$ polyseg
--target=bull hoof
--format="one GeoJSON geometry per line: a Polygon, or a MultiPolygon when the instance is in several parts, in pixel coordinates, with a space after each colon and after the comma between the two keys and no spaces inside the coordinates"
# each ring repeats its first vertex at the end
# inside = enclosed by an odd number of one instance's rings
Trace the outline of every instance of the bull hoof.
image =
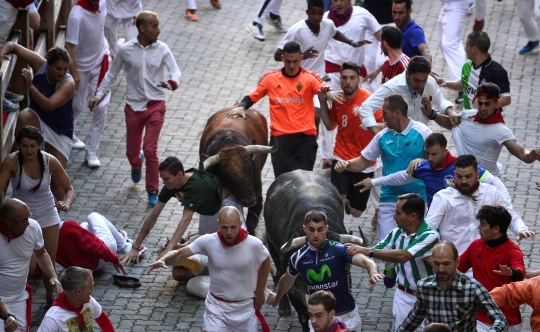
{"type": "Polygon", "coordinates": [[[278,315],[281,317],[290,317],[292,315],[292,311],[289,307],[289,309],[279,309],[278,311],[278,315]]]}

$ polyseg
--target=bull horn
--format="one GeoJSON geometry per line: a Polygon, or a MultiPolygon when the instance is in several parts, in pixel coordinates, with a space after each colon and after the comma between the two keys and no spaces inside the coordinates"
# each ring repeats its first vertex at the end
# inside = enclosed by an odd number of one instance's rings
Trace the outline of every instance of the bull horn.
{"type": "Polygon", "coordinates": [[[360,238],[356,236],[345,234],[339,234],[339,242],[343,244],[345,243],[349,243],[356,244],[362,246],[364,245],[364,241],[360,238]]]}
{"type": "Polygon", "coordinates": [[[297,237],[292,240],[288,246],[288,243],[284,244],[281,248],[282,253],[285,253],[289,251],[297,249],[305,245],[306,241],[306,237],[297,237]]]}
{"type": "Polygon", "coordinates": [[[248,153],[252,154],[261,153],[266,153],[266,154],[275,152],[274,147],[270,146],[256,145],[249,145],[245,147],[248,153]]]}
{"type": "Polygon", "coordinates": [[[203,171],[215,165],[220,163],[220,160],[219,155],[214,155],[205,160],[203,164],[203,171]]]}

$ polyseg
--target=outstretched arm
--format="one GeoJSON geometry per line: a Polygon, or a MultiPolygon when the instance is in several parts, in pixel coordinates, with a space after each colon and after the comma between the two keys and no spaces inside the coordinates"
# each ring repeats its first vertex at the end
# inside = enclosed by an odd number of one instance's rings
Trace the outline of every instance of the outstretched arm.
{"type": "Polygon", "coordinates": [[[372,260],[367,258],[364,254],[355,254],[352,259],[352,264],[359,267],[363,268],[367,270],[370,276],[369,285],[367,289],[372,290],[374,285],[379,281],[384,279],[384,275],[379,273],[378,267],[376,263],[372,260]]]}
{"type": "Polygon", "coordinates": [[[530,151],[526,149],[515,140],[508,140],[503,143],[506,147],[509,152],[516,157],[526,163],[530,164],[537,160],[540,160],[540,148],[537,148],[530,151]]]}
{"type": "Polygon", "coordinates": [[[264,292],[266,288],[266,282],[268,278],[269,273],[271,264],[269,255],[263,262],[259,268],[258,272],[256,288],[254,294],[254,306],[256,311],[260,311],[265,301],[265,296],[264,292]]]}
{"type": "Polygon", "coordinates": [[[271,293],[268,298],[267,303],[275,307],[279,302],[284,295],[291,289],[296,279],[296,277],[291,276],[287,270],[280,279],[278,285],[276,293],[271,293]]]}
{"type": "Polygon", "coordinates": [[[159,259],[149,265],[148,274],[153,270],[157,268],[167,268],[167,266],[173,265],[181,260],[193,255],[193,253],[188,245],[180,249],[171,251],[166,254],[159,259]]]}

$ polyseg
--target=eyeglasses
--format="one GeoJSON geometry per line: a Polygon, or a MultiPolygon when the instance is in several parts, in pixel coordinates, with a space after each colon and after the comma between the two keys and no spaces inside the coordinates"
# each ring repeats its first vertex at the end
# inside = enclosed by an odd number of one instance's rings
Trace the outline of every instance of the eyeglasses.
{"type": "Polygon", "coordinates": [[[29,218],[25,218],[24,221],[20,221],[10,218],[9,219],[17,223],[22,224],[26,226],[30,225],[29,224],[29,218]]]}

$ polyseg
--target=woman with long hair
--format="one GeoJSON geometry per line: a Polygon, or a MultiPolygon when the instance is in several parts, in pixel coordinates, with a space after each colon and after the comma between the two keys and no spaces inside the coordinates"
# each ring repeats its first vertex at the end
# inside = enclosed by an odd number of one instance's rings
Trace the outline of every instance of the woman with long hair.
{"type": "MultiPolygon", "coordinates": [[[[57,158],[46,152],[42,152],[40,148],[44,141],[43,136],[37,128],[29,126],[20,129],[16,136],[16,141],[19,146],[19,151],[8,155],[0,166],[0,189],[4,191],[10,179],[12,184],[12,198],[16,198],[24,202],[29,208],[33,219],[37,221],[41,226],[44,239],[44,246],[50,257],[54,267],[58,242],[60,217],[58,211],[68,211],[75,198],[75,194],[68,176],[57,158]],[[53,179],[57,181],[66,193],[64,201],[56,201],[51,191],[50,184],[53,179]]],[[[51,305],[54,300],[54,286],[44,274],[42,278],[46,291],[47,303],[51,305]]],[[[32,261],[31,266],[35,266],[35,261],[32,261]]]]}

